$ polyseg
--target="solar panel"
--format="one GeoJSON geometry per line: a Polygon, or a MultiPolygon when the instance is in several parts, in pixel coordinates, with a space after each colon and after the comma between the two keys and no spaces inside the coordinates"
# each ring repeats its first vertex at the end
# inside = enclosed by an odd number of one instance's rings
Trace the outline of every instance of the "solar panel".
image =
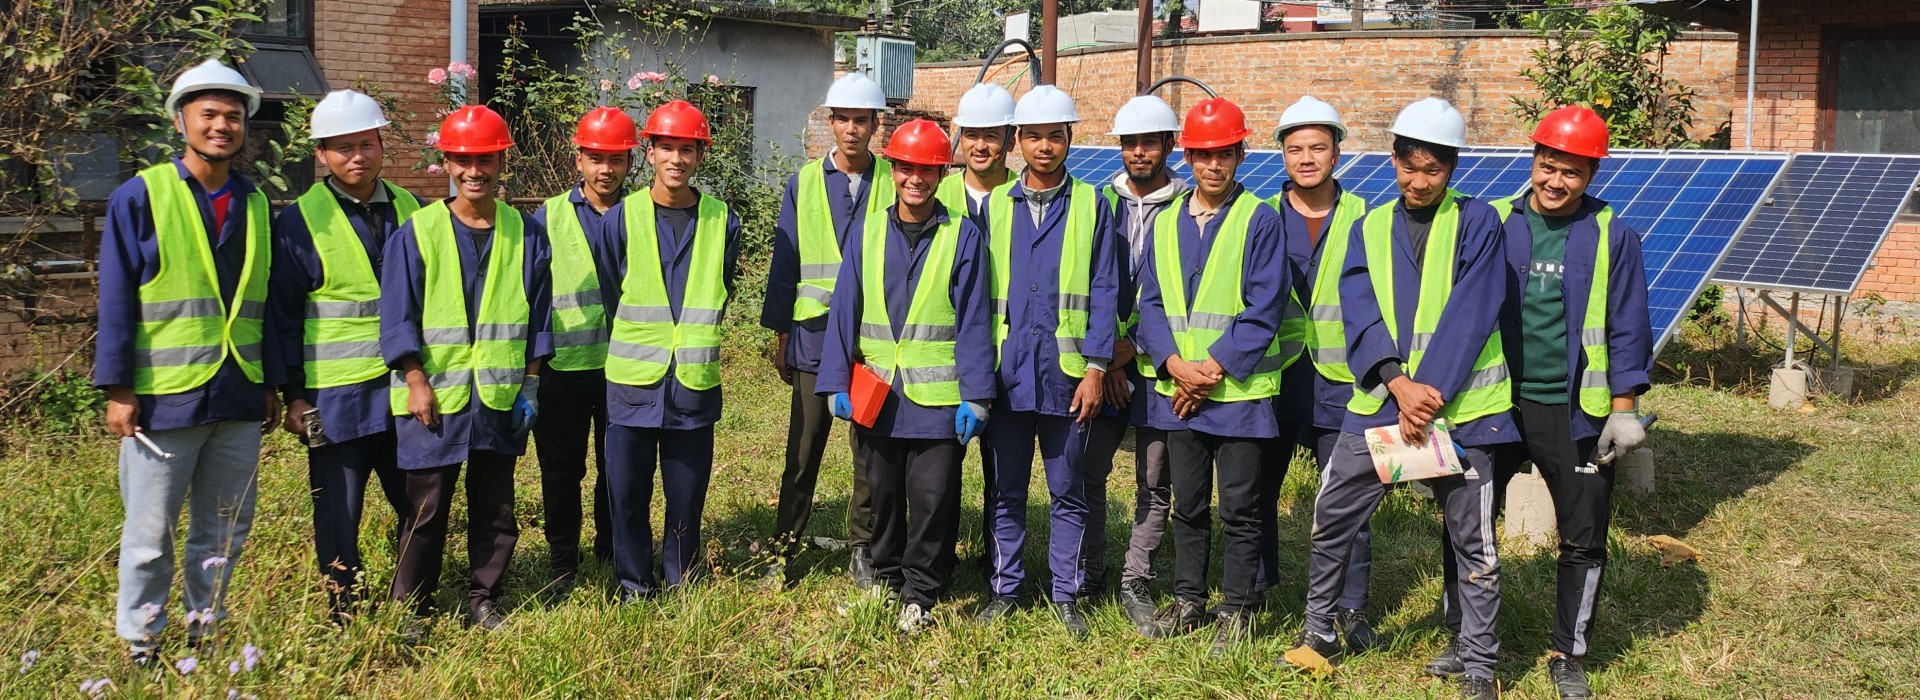
{"type": "MultiPolygon", "coordinates": [[[[1513,195],[1526,186],[1531,166],[1531,150],[1515,148],[1468,148],[1461,151],[1459,164],[1454,173],[1450,186],[1463,193],[1480,199],[1493,199],[1513,195]]],[[[1365,153],[1351,158],[1339,176],[1344,187],[1367,201],[1370,207],[1389,203],[1401,195],[1389,153],[1365,153]]]]}
{"type": "MultiPolygon", "coordinates": [[[[1287,180],[1283,153],[1271,150],[1249,150],[1246,159],[1237,171],[1237,176],[1243,185],[1262,199],[1267,199],[1280,192],[1287,180]]],[[[1083,180],[1103,185],[1109,183],[1123,166],[1119,149],[1115,147],[1076,146],[1069,152],[1067,163],[1070,172],[1083,180]]],[[[1184,160],[1182,151],[1177,150],[1168,158],[1168,166],[1175,176],[1191,180],[1192,174],[1184,160]]]]}
{"type": "Polygon", "coordinates": [[[1847,154],[1804,154],[1795,156],[1771,194],[1759,208],[1714,278],[1716,282],[1738,286],[1845,295],[1853,291],[1920,178],[1920,157],[1847,154]]]}
{"type": "Polygon", "coordinates": [[[1641,234],[1652,327],[1656,335],[1655,353],[1669,340],[1733,242],[1786,163],[1786,155],[1737,153],[1621,151],[1609,158],[1594,178],[1588,193],[1610,203],[1619,218],[1641,234]]]}

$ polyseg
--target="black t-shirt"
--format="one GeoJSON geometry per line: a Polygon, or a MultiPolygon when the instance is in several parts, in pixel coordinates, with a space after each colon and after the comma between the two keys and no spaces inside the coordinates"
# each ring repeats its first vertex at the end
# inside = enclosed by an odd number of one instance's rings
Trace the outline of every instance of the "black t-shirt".
{"type": "Polygon", "coordinates": [[[691,225],[697,214],[697,204],[689,207],[678,208],[656,205],[657,214],[664,219],[669,231],[677,240],[682,239],[694,231],[691,225]]]}
{"type": "Polygon", "coordinates": [[[896,216],[894,220],[896,225],[906,238],[910,247],[917,246],[922,239],[932,231],[930,221],[908,222],[901,220],[896,216]]]}
{"type": "Polygon", "coordinates": [[[1406,214],[1407,221],[1406,228],[1414,259],[1424,265],[1424,257],[1433,222],[1437,214],[1439,205],[1436,201],[1434,205],[1420,209],[1406,208],[1406,214]]]}

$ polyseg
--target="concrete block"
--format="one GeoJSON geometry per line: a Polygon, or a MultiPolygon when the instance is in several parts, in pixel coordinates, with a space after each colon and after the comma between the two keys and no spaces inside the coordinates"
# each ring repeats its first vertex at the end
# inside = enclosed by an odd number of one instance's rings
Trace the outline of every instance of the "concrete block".
{"type": "Polygon", "coordinates": [[[1854,381],[1855,369],[1847,367],[1842,367],[1838,369],[1822,368],[1817,371],[1816,377],[1822,394],[1841,401],[1851,401],[1854,397],[1854,381]]]}
{"type": "Polygon", "coordinates": [[[1516,474],[1507,487],[1501,549],[1516,552],[1528,552],[1554,545],[1557,540],[1556,517],[1551,497],[1544,479],[1535,471],[1516,474]]]}
{"type": "Polygon", "coordinates": [[[1655,489],[1655,471],[1653,453],[1650,448],[1641,447],[1622,457],[1618,461],[1616,479],[1619,485],[1635,495],[1644,496],[1652,494],[1655,489]]]}
{"type": "Polygon", "coordinates": [[[1774,408],[1791,410],[1800,408],[1807,400],[1807,377],[1805,371],[1797,369],[1776,368],[1771,372],[1769,403],[1774,408]]]}

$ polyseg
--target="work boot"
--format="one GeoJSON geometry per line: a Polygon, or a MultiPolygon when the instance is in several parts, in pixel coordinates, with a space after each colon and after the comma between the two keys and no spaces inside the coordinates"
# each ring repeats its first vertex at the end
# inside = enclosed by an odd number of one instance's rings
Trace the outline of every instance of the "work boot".
{"type": "Polygon", "coordinates": [[[1328,638],[1303,629],[1297,641],[1295,649],[1311,651],[1312,654],[1302,655],[1290,652],[1282,656],[1281,663],[1310,672],[1320,672],[1324,670],[1309,665],[1295,657],[1304,656],[1309,659],[1314,655],[1318,655],[1330,667],[1338,665],[1346,653],[1346,649],[1337,638],[1328,638]]]}
{"type": "Polygon", "coordinates": [[[904,634],[910,637],[917,636],[934,625],[934,621],[930,613],[917,603],[909,603],[903,607],[898,617],[897,627],[904,634]]]}
{"type": "Polygon", "coordinates": [[[1054,612],[1071,638],[1076,641],[1085,639],[1090,634],[1090,627],[1077,603],[1073,601],[1053,603],[1054,612]]]}
{"type": "Polygon", "coordinates": [[[1462,675],[1460,681],[1459,690],[1461,698],[1468,700],[1498,700],[1499,695],[1497,683],[1494,679],[1469,675],[1462,675]]]}
{"type": "Polygon", "coordinates": [[[1358,609],[1342,609],[1336,613],[1335,626],[1346,645],[1349,652],[1356,655],[1368,651],[1376,645],[1376,636],[1364,612],[1358,609]]]}
{"type": "Polygon", "coordinates": [[[849,572],[856,588],[864,591],[874,586],[875,576],[869,547],[852,547],[852,553],[849,572]]]}
{"type": "Polygon", "coordinates": [[[469,627],[477,627],[484,631],[494,631],[505,624],[506,619],[493,601],[483,601],[471,609],[468,616],[467,623],[469,627]]]}
{"type": "Polygon", "coordinates": [[[1548,661],[1549,676],[1557,689],[1562,700],[1586,700],[1593,697],[1584,672],[1578,661],[1570,657],[1551,654],[1548,661]]]}
{"type": "Polygon", "coordinates": [[[546,587],[546,593],[552,600],[558,600],[566,598],[576,586],[578,578],[576,570],[566,569],[556,569],[551,571],[550,582],[546,587]]]}
{"type": "Polygon", "coordinates": [[[1224,656],[1234,647],[1244,642],[1251,636],[1252,614],[1245,612],[1232,613],[1223,611],[1216,614],[1215,623],[1216,633],[1208,654],[1214,657],[1224,656]]]}
{"type": "Polygon", "coordinates": [[[1458,637],[1450,638],[1448,643],[1439,654],[1434,657],[1425,667],[1425,672],[1430,675],[1445,678],[1459,677],[1465,673],[1464,662],[1460,655],[1460,646],[1458,637]]]}
{"type": "Polygon", "coordinates": [[[428,635],[432,625],[432,618],[423,616],[416,616],[409,621],[401,636],[402,643],[407,646],[418,646],[422,644],[428,635]]]}
{"type": "Polygon", "coordinates": [[[1159,627],[1159,637],[1168,638],[1180,636],[1196,630],[1208,621],[1205,603],[1178,598],[1165,613],[1159,627]]]}
{"type": "Polygon", "coordinates": [[[1144,580],[1122,581],[1119,596],[1124,611],[1138,633],[1145,637],[1152,638],[1156,636],[1158,629],[1156,610],[1150,590],[1144,580]]]}
{"type": "Polygon", "coordinates": [[[788,573],[786,563],[781,559],[776,559],[768,562],[761,568],[759,586],[762,590],[771,591],[778,591],[784,589],[788,584],[788,573]]]}
{"type": "Polygon", "coordinates": [[[976,617],[976,621],[981,624],[990,624],[1011,613],[1016,606],[1017,598],[1006,596],[994,596],[985,604],[976,617]]]}
{"type": "Polygon", "coordinates": [[[152,668],[157,662],[156,650],[152,647],[142,646],[130,646],[127,655],[128,661],[137,669],[145,671],[152,668]]]}

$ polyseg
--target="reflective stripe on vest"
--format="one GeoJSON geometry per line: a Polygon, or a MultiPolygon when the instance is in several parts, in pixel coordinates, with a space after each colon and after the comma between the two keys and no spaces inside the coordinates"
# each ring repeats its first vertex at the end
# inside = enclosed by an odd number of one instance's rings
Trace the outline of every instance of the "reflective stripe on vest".
{"type": "MultiPolygon", "coordinates": [[[[1413,336],[1406,345],[1407,357],[1404,373],[1417,381],[1420,366],[1453,288],[1459,221],[1458,191],[1448,190],[1441,202],[1431,228],[1420,275],[1420,290],[1413,323],[1413,336]]],[[[1441,410],[1438,415],[1457,426],[1481,417],[1505,412],[1512,407],[1511,382],[1503,351],[1501,333],[1496,327],[1482,347],[1462,388],[1441,410]]],[[[1363,223],[1364,251],[1371,282],[1385,328],[1396,344],[1400,342],[1395,299],[1393,202],[1371,210],[1363,223]]],[[[1358,415],[1374,415],[1384,405],[1387,392],[1383,384],[1370,393],[1361,391],[1357,383],[1348,409],[1358,415]]]]}
{"type": "Polygon", "coordinates": [[[197,201],[171,160],[141,170],[154,223],[159,265],[152,279],[138,287],[140,321],[134,330],[134,392],[143,395],[175,394],[197,388],[213,378],[228,356],[233,357],[245,376],[255,384],[264,381],[261,363],[264,312],[271,255],[267,198],[258,189],[247,195],[244,230],[246,253],[232,306],[223,301],[211,245],[197,201]]]}
{"type": "Polygon", "coordinates": [[[557,370],[570,371],[601,369],[605,363],[609,333],[595,260],[569,191],[545,201],[547,232],[552,252],[551,276],[552,280],[551,323],[554,353],[547,365],[557,370]]]}
{"type": "MultiPolygon", "coordinates": [[[[1353,383],[1354,377],[1347,363],[1347,340],[1345,335],[1339,290],[1339,277],[1346,260],[1353,225],[1366,214],[1367,206],[1365,200],[1350,192],[1343,191],[1321,235],[1323,241],[1307,309],[1308,328],[1306,337],[1309,357],[1319,374],[1328,380],[1341,383],[1353,383]]],[[[1271,200],[1277,211],[1286,195],[1284,191],[1271,200]]]]}
{"type": "MultiPolygon", "coordinates": [[[[1210,346],[1227,332],[1236,317],[1245,310],[1243,269],[1249,224],[1263,201],[1249,194],[1237,199],[1216,231],[1191,306],[1186,298],[1185,271],[1179,247],[1179,221],[1188,196],[1183,193],[1155,218],[1153,252],[1165,315],[1181,358],[1195,363],[1208,360],[1210,346]]],[[[1212,391],[1208,400],[1224,402],[1253,400],[1275,396],[1280,392],[1281,371],[1301,352],[1298,338],[1289,345],[1277,334],[1262,359],[1244,381],[1227,376],[1212,391]]],[[[1173,396],[1177,385],[1170,379],[1157,379],[1155,389],[1164,396],[1173,396]]]]}
{"type": "MultiPolygon", "coordinates": [[[[451,213],[445,202],[437,201],[419,210],[411,220],[422,263],[423,290],[419,323],[422,331],[421,365],[434,391],[439,412],[446,414],[459,412],[468,405],[470,394],[477,393],[483,405],[497,411],[509,411],[521,387],[525,373],[531,311],[524,280],[524,229],[520,212],[496,198],[494,235],[486,262],[485,279],[473,328],[469,330],[465,282],[468,274],[462,267],[451,213]]],[[[407,415],[408,390],[403,372],[391,372],[390,407],[393,416],[407,415]]]]}
{"type": "MultiPolygon", "coordinates": [[[[1070,194],[1062,235],[1058,265],[1057,321],[1055,339],[1061,369],[1071,377],[1083,377],[1087,368],[1083,348],[1087,330],[1094,228],[1096,224],[1097,194],[1092,186],[1069,176],[1070,194]]],[[[997,189],[989,200],[989,248],[992,274],[991,303],[996,364],[1009,331],[1008,316],[1013,208],[1009,184],[997,189]]]]}
{"type": "MultiPolygon", "coordinates": [[[[1610,413],[1612,394],[1609,379],[1610,359],[1608,354],[1607,313],[1607,292],[1610,286],[1610,249],[1611,225],[1614,213],[1610,206],[1603,206],[1596,215],[1598,234],[1593,275],[1590,282],[1586,309],[1583,316],[1579,340],[1587,364],[1578,378],[1578,403],[1583,411],[1594,417],[1605,417],[1610,413]]],[[[1516,210],[1522,194],[1492,202],[1503,223],[1516,210]]]]}
{"type": "Polygon", "coordinates": [[[955,356],[956,314],[952,301],[952,269],[955,261],[962,218],[957,210],[947,206],[948,221],[935,232],[922,266],[918,284],[913,292],[901,332],[896,338],[886,300],[886,250],[891,240],[889,214],[884,210],[867,213],[862,227],[861,312],[858,345],[865,364],[918,405],[935,407],[961,404],[955,356]]]}
{"type": "MultiPolygon", "coordinates": [[[[321,269],[321,284],[307,294],[303,335],[304,347],[305,387],[312,389],[344,386],[376,379],[388,371],[379,344],[379,281],[366,249],[331,188],[322,182],[312,187],[296,201],[311,237],[321,269]]],[[[406,221],[420,207],[416,196],[389,181],[380,180],[394,206],[398,223],[406,221]]]]}
{"type": "Polygon", "coordinates": [[[720,384],[720,353],[722,313],[729,296],[724,283],[728,206],[716,198],[700,194],[688,271],[679,316],[673,314],[663,272],[654,202],[648,189],[631,193],[624,201],[628,248],[620,302],[613,321],[606,365],[606,380],[629,386],[650,386],[661,381],[671,365],[679,382],[691,390],[710,390],[720,384]]]}
{"type": "MultiPolygon", "coordinates": [[[[810,162],[800,170],[796,190],[796,239],[800,261],[800,280],[797,285],[792,320],[803,321],[822,316],[827,313],[841,261],[841,242],[836,234],[825,185],[824,158],[810,162]]],[[[866,212],[882,211],[891,206],[895,198],[895,190],[889,162],[876,156],[868,173],[866,212]]]]}

